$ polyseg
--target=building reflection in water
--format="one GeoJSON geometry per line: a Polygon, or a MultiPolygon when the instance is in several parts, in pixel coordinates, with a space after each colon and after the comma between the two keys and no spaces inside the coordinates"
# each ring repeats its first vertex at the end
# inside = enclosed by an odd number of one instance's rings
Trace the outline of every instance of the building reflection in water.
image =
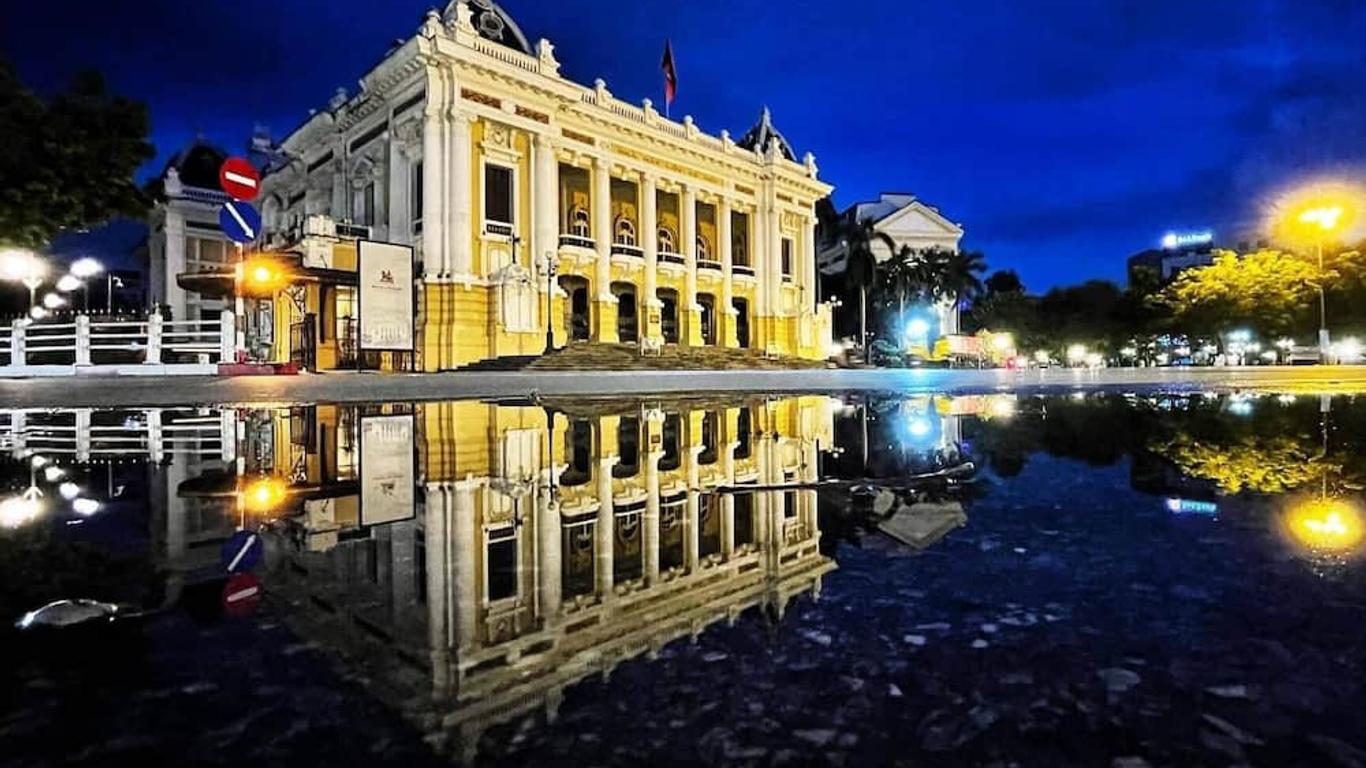
{"type": "Polygon", "coordinates": [[[240,527],[272,531],[263,578],[274,608],[294,630],[340,656],[375,693],[424,727],[433,740],[469,757],[486,727],[531,712],[554,718],[565,687],[591,674],[609,674],[616,665],[756,608],[776,622],[797,594],[819,595],[822,577],[836,566],[822,551],[819,511],[822,482],[879,483],[897,489],[877,515],[876,527],[913,547],[927,547],[967,520],[961,501],[919,495],[897,479],[962,463],[960,416],[1002,406],[991,400],[925,398],[874,404],[821,397],[705,402],[447,403],[174,411],[17,411],[6,413],[5,445],[22,461],[40,453],[79,464],[105,452],[146,459],[152,542],[168,581],[168,603],[188,584],[221,572],[220,547],[240,527]],[[856,439],[836,445],[836,429],[856,439]]]}

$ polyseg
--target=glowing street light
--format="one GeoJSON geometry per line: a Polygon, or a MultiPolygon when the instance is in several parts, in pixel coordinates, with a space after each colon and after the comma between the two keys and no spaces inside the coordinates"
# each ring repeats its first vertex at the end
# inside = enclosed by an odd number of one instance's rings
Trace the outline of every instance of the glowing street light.
{"type": "Polygon", "coordinates": [[[1271,223],[1282,238],[1302,244],[1312,241],[1317,257],[1320,319],[1319,346],[1321,360],[1327,363],[1331,341],[1326,320],[1326,287],[1324,283],[1323,245],[1325,240],[1348,229],[1354,224],[1361,192],[1347,186],[1338,184],[1316,184],[1293,192],[1279,207],[1279,220],[1271,223]]]}
{"type": "Polygon", "coordinates": [[[0,278],[6,281],[22,283],[29,291],[29,302],[30,310],[36,307],[36,291],[41,286],[47,271],[46,266],[36,254],[22,250],[0,250],[0,278]]]}
{"type": "Polygon", "coordinates": [[[70,266],[70,274],[81,280],[85,280],[103,272],[105,267],[97,260],[89,257],[86,257],[75,260],[70,266]]]}
{"type": "Polygon", "coordinates": [[[43,306],[50,310],[56,310],[67,304],[66,300],[61,296],[55,293],[48,293],[43,296],[42,302],[43,306]]]}
{"type": "Polygon", "coordinates": [[[68,274],[62,276],[56,284],[57,290],[63,293],[71,293],[81,288],[83,284],[81,280],[74,275],[68,274]]]}

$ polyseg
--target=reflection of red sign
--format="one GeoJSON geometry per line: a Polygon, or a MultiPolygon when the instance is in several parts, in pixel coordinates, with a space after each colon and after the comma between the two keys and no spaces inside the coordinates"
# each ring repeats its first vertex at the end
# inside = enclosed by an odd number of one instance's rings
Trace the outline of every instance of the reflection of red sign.
{"type": "Polygon", "coordinates": [[[240,201],[250,201],[256,198],[259,193],[260,181],[260,174],[250,162],[240,157],[230,157],[222,164],[219,174],[220,185],[224,192],[234,199],[240,201]]]}
{"type": "Polygon", "coordinates": [[[224,613],[229,616],[240,617],[248,615],[254,611],[261,601],[263,590],[260,580],[255,576],[249,573],[238,573],[229,578],[224,588],[222,596],[224,613]]]}

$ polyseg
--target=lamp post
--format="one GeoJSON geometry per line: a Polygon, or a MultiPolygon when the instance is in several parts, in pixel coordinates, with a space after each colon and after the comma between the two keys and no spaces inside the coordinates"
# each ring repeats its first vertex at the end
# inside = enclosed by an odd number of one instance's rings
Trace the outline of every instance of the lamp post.
{"type": "Polygon", "coordinates": [[[546,333],[544,354],[549,355],[554,349],[553,327],[552,323],[554,283],[557,272],[557,261],[555,255],[552,251],[546,251],[542,264],[542,268],[547,280],[546,303],[546,333]]]}
{"type": "Polygon", "coordinates": [[[1324,279],[1323,244],[1325,238],[1339,228],[1344,211],[1340,205],[1326,205],[1319,207],[1311,207],[1300,212],[1297,219],[1300,224],[1318,232],[1315,242],[1317,260],[1320,315],[1319,342],[1320,358],[1321,362],[1327,362],[1330,343],[1330,337],[1326,321],[1326,288],[1324,279]]]}
{"type": "Polygon", "coordinates": [[[73,262],[70,266],[70,274],[83,282],[83,296],[85,312],[89,313],[89,280],[104,270],[104,266],[96,259],[88,257],[83,257],[73,262]]]}

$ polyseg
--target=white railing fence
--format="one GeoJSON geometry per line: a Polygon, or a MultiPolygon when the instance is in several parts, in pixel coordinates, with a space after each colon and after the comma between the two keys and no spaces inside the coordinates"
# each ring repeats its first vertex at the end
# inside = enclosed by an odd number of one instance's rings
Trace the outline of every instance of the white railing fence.
{"type": "Polygon", "coordinates": [[[217,372],[217,364],[235,360],[236,318],[232,312],[225,311],[216,319],[166,321],[159,313],[150,313],[144,318],[93,321],[88,315],[77,315],[69,322],[47,322],[24,319],[12,322],[8,328],[0,329],[0,376],[57,376],[90,373],[212,374],[217,372]]]}
{"type": "Polygon", "coordinates": [[[0,410],[0,452],[11,453],[16,460],[40,456],[60,464],[74,461],[79,463],[144,456],[159,463],[167,454],[190,455],[232,462],[236,457],[236,420],[234,411],[202,409],[151,409],[140,411],[123,410],[69,409],[0,410]]]}

